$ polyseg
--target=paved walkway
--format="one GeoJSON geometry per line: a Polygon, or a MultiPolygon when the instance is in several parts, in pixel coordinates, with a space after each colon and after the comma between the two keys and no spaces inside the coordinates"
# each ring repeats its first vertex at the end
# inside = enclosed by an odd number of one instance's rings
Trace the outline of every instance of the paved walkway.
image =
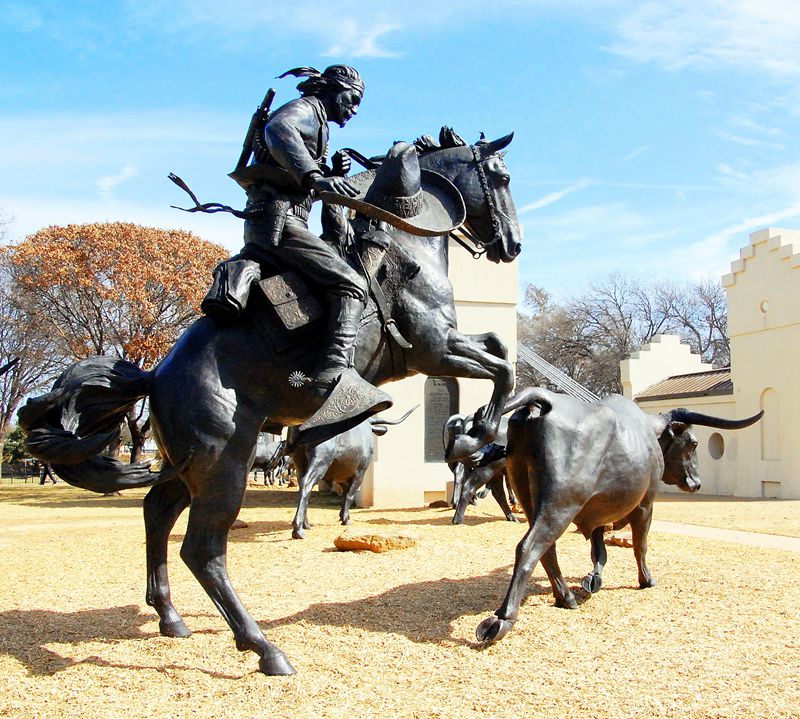
{"type": "Polygon", "coordinates": [[[800,552],[800,538],[717,528],[658,520],[654,519],[651,527],[652,531],[711,539],[727,542],[796,552],[800,552]]]}

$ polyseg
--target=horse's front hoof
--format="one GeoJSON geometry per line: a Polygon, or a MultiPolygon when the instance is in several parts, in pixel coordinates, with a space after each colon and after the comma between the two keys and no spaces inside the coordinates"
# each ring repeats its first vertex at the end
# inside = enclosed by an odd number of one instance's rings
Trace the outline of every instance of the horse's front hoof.
{"type": "Polygon", "coordinates": [[[301,527],[295,527],[292,532],[292,539],[305,539],[305,530],[301,527]]]}
{"type": "Polygon", "coordinates": [[[582,586],[585,591],[592,594],[598,592],[602,586],[602,579],[601,575],[595,572],[591,572],[582,580],[582,586]]]}
{"type": "Polygon", "coordinates": [[[486,643],[496,642],[502,639],[512,627],[514,622],[510,620],[502,619],[496,615],[492,615],[480,623],[476,630],[476,636],[479,641],[486,643]]]}
{"type": "Polygon", "coordinates": [[[639,585],[640,589],[650,588],[656,586],[656,581],[652,577],[648,577],[648,578],[644,580],[640,580],[639,585]]]}
{"type": "Polygon", "coordinates": [[[282,651],[276,654],[272,654],[260,657],[259,662],[259,671],[266,675],[273,676],[288,676],[296,674],[296,671],[282,651]]]}
{"type": "Polygon", "coordinates": [[[163,636],[175,638],[188,638],[192,633],[181,618],[175,621],[159,621],[159,630],[161,635],[163,636]]]}

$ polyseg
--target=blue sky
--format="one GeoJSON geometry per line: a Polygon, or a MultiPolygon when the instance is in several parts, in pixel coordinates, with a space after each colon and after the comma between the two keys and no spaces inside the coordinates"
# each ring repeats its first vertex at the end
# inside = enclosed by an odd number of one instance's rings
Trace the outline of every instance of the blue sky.
{"type": "Polygon", "coordinates": [[[559,296],[579,290],[609,271],[686,281],[724,273],[751,231],[767,225],[800,227],[800,41],[800,4],[793,0],[654,0],[646,3],[611,0],[473,0],[390,3],[356,0],[278,3],[267,0],[82,2],[0,0],[0,207],[11,221],[6,227],[6,240],[16,241],[45,225],[112,220],[189,229],[234,251],[241,245],[241,222],[225,216],[193,217],[169,208],[186,197],[165,178],[171,170],[182,176],[203,200],[243,206],[244,194],[226,175],[236,162],[250,115],[270,85],[278,90],[278,103],[295,97],[295,80],[273,78],[291,67],[345,62],[358,67],[368,85],[360,113],[345,129],[333,128],[331,147],[352,146],[368,154],[386,151],[392,141],[437,133],[442,124],[450,124],[469,141],[516,131],[506,159],[525,236],[520,282],[539,284],[559,296]]]}

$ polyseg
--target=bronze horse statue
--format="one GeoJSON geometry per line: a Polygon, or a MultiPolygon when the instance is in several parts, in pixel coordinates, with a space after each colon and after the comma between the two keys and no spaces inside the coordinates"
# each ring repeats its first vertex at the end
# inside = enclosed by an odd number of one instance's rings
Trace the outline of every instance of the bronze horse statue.
{"type": "MultiPolygon", "coordinates": [[[[255,300],[236,324],[220,324],[206,316],[198,319],[183,334],[168,354],[152,371],[145,372],[127,361],[100,356],[79,362],[64,372],[47,395],[30,400],[18,415],[32,454],[49,463],[70,484],[101,492],[152,485],[144,501],[147,563],[147,603],[157,610],[162,635],[184,638],[191,633],[172,604],[167,573],[167,540],[174,523],[184,509],[191,508],[180,555],[230,626],[238,649],[257,652],[262,673],[283,676],[295,671],[282,651],[268,641],[235,592],[226,569],[227,534],[240,509],[259,430],[265,425],[299,426],[318,409],[318,401],[306,387],[290,384],[299,371],[310,375],[319,352],[318,333],[308,333],[293,341],[277,341],[261,327],[267,311],[255,300]],[[163,458],[161,471],[150,472],[147,465],[126,465],[99,455],[130,406],[142,397],[149,397],[153,433],[163,458]]],[[[451,459],[468,456],[494,438],[504,404],[513,386],[513,373],[503,342],[493,333],[466,335],[457,330],[452,286],[447,275],[449,237],[415,237],[392,228],[393,247],[388,250],[383,288],[396,326],[412,346],[398,354],[374,313],[359,330],[355,359],[357,372],[375,386],[415,374],[491,379],[494,387],[491,399],[469,434],[460,435],[447,451],[451,459]]],[[[466,232],[491,262],[512,262],[519,253],[521,236],[502,152],[514,135],[469,145],[444,127],[438,143],[424,137],[417,144],[421,166],[446,176],[462,194],[466,210],[466,232]]]]}

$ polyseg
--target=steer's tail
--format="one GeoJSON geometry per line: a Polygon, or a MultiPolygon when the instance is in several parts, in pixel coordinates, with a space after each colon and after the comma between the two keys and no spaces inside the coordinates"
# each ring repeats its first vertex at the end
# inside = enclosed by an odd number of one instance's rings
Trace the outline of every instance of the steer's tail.
{"type": "Polygon", "coordinates": [[[99,355],[74,364],[61,375],[49,393],[29,400],[18,413],[19,424],[27,434],[26,447],[33,456],[50,464],[58,475],[71,485],[102,493],[129,488],[149,486],[175,476],[181,467],[151,473],[148,463],[124,464],[110,457],[100,456],[100,452],[117,437],[120,424],[135,403],[149,394],[153,375],[127,361],[99,355]]]}

